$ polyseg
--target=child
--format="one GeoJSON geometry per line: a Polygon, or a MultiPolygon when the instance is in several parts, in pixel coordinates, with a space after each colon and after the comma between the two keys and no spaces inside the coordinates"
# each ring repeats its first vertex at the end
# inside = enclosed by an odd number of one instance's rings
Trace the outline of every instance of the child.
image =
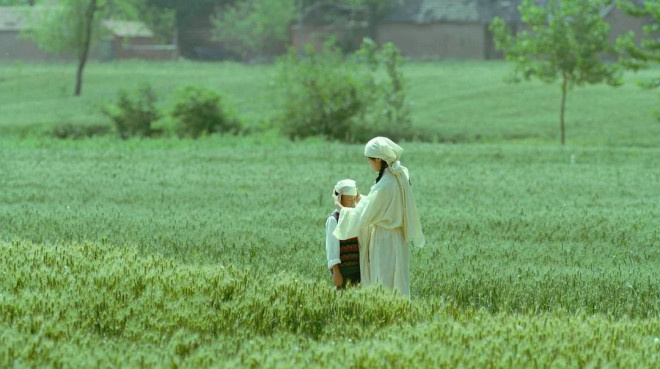
{"type": "MultiPolygon", "coordinates": [[[[353,284],[360,282],[360,264],[358,238],[353,238],[342,240],[338,239],[332,234],[337,226],[339,217],[339,211],[335,210],[328,218],[326,222],[326,249],[328,265],[333,277],[333,283],[339,289],[343,289],[349,281],[353,284]]],[[[345,179],[338,182],[334,189],[334,196],[339,199],[340,204],[345,207],[354,207],[359,199],[359,192],[355,181],[349,179],[345,179]]]]}

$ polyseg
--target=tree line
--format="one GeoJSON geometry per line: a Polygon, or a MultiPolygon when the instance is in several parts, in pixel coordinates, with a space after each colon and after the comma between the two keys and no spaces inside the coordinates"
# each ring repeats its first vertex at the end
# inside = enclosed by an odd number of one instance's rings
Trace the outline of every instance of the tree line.
{"type": "Polygon", "coordinates": [[[178,39],[178,31],[190,28],[201,18],[206,17],[214,27],[213,39],[227,44],[234,52],[242,57],[254,56],[265,51],[271,44],[280,44],[283,51],[288,40],[288,28],[293,20],[304,15],[306,10],[320,3],[338,6],[350,7],[367,14],[367,18],[374,22],[382,15],[390,3],[386,0],[194,0],[5,0],[0,0],[0,6],[43,5],[48,7],[30,20],[33,24],[27,33],[29,37],[33,38],[44,51],[54,54],[65,53],[73,53],[78,61],[74,94],[80,96],[82,89],[82,76],[92,45],[102,37],[101,19],[140,20],[146,23],[161,40],[171,40],[182,50],[189,52],[178,39]]]}

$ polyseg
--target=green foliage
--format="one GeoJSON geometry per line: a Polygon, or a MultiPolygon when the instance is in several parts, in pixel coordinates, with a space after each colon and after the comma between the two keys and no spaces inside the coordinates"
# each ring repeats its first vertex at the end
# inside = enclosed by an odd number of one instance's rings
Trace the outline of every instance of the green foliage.
{"type": "Polygon", "coordinates": [[[26,35],[34,40],[43,51],[53,54],[72,53],[76,58],[78,63],[77,68],[75,89],[74,96],[80,96],[82,89],[82,77],[89,53],[93,46],[102,36],[100,24],[102,19],[113,17],[119,19],[137,17],[133,1],[125,0],[64,0],[57,2],[54,6],[36,9],[32,8],[26,12],[31,23],[31,27],[26,28],[26,35]]]}
{"type": "MultiPolygon", "coordinates": [[[[403,164],[409,167],[429,247],[411,251],[412,299],[442,299],[455,302],[460,308],[484,309],[494,313],[562,310],[643,318],[659,316],[656,270],[660,255],[656,213],[658,195],[655,176],[658,148],[576,148],[572,149],[515,145],[449,145],[406,143],[403,164]]],[[[148,255],[156,253],[192,265],[216,263],[267,276],[281,272],[284,264],[288,273],[330,284],[330,278],[324,263],[323,222],[332,205],[326,190],[342,177],[354,177],[365,194],[376,176],[363,159],[363,146],[315,141],[296,143],[285,140],[270,145],[251,137],[215,136],[194,141],[173,139],[120,141],[108,138],[73,141],[3,141],[2,180],[7,190],[0,192],[0,240],[24,239],[38,244],[92,242],[116,246],[129,245],[148,255]],[[296,199],[296,211],[288,217],[273,216],[290,199],[296,199]]]]}
{"type": "MultiPolygon", "coordinates": [[[[625,66],[630,69],[637,70],[647,67],[650,62],[660,62],[660,39],[656,36],[660,30],[660,1],[656,0],[647,0],[641,8],[630,2],[619,2],[618,6],[634,17],[649,17],[653,22],[643,27],[644,34],[639,45],[635,44],[635,33],[631,31],[617,39],[617,44],[619,51],[623,53],[625,66]]],[[[656,81],[656,85],[660,83],[656,81]]]]}
{"type": "MultiPolygon", "coordinates": [[[[158,9],[166,14],[173,14],[173,19],[174,27],[171,31],[176,31],[176,41],[178,45],[178,52],[182,55],[188,58],[197,58],[198,55],[195,49],[204,45],[200,45],[199,35],[187,31],[198,27],[200,20],[209,20],[210,16],[219,8],[233,3],[236,0],[143,0],[147,9],[158,9]]],[[[153,24],[151,19],[145,18],[149,24],[153,24]]],[[[163,22],[158,24],[164,25],[163,22]]]]}
{"type": "Polygon", "coordinates": [[[213,38],[225,44],[244,59],[249,59],[259,56],[273,55],[284,50],[289,38],[289,25],[297,14],[294,0],[242,0],[233,5],[219,9],[212,19],[214,30],[213,38]]]}
{"type": "Polygon", "coordinates": [[[160,118],[160,114],[156,107],[157,97],[153,88],[149,85],[145,85],[130,95],[126,91],[122,89],[118,92],[117,103],[113,106],[103,108],[102,110],[105,115],[111,118],[114,123],[117,133],[121,139],[126,139],[132,137],[149,137],[158,132],[151,128],[152,123],[160,118]]]}
{"type": "Polygon", "coordinates": [[[57,138],[62,139],[80,139],[92,137],[97,136],[102,136],[108,134],[111,128],[107,125],[88,125],[66,124],[62,124],[53,128],[52,135],[57,138]]]}
{"type": "MultiPolygon", "coordinates": [[[[631,15],[638,17],[648,17],[653,21],[644,27],[644,34],[639,45],[635,43],[635,34],[631,31],[617,39],[617,46],[622,56],[622,63],[625,67],[636,71],[644,68],[648,68],[653,63],[657,64],[660,63],[660,40],[657,36],[660,31],[660,1],[656,0],[650,0],[645,2],[643,6],[639,7],[629,2],[619,2],[619,6],[631,15]]],[[[660,77],[656,77],[642,83],[642,86],[648,88],[655,88],[660,87],[660,77]]],[[[657,116],[660,121],[660,111],[657,111],[657,116]]]]}
{"type": "Polygon", "coordinates": [[[322,135],[330,139],[352,140],[357,120],[363,116],[370,99],[367,89],[364,72],[344,62],[342,53],[334,43],[326,43],[320,52],[314,51],[310,46],[306,47],[303,57],[299,57],[292,48],[287,55],[279,61],[280,73],[280,85],[282,89],[283,116],[280,120],[283,127],[283,133],[292,138],[322,135]]]}
{"type": "Polygon", "coordinates": [[[424,368],[433,367],[496,367],[525,368],[535,364],[542,367],[561,361],[567,364],[597,362],[602,366],[614,363],[632,367],[647,367],[657,360],[657,320],[614,320],[599,316],[573,315],[560,312],[535,315],[491,315],[482,311],[460,309],[451,304],[407,301],[378,289],[353,290],[339,294],[322,284],[282,273],[267,276],[220,265],[194,267],[156,256],[144,256],[130,248],[118,248],[89,243],[66,245],[41,245],[18,241],[0,245],[4,257],[0,266],[14,273],[0,282],[0,336],[4,350],[0,351],[0,362],[19,362],[28,366],[85,366],[89,364],[135,368],[185,367],[196,368],[253,366],[280,368],[296,367],[304,362],[312,362],[312,368],[344,367],[348,361],[352,366],[424,368]],[[338,352],[342,353],[342,366],[335,360],[338,352]]]}
{"type": "Polygon", "coordinates": [[[28,30],[27,36],[32,37],[45,52],[56,54],[71,52],[77,57],[82,57],[81,53],[85,52],[87,39],[93,44],[104,35],[100,26],[102,19],[136,19],[137,13],[134,2],[127,0],[64,0],[58,2],[56,7],[35,7],[27,13],[32,24],[28,30]]]}
{"type": "Polygon", "coordinates": [[[527,79],[535,77],[545,82],[553,82],[560,78],[565,78],[571,86],[604,82],[614,85],[619,83],[619,71],[614,64],[603,63],[600,58],[604,52],[613,51],[613,46],[607,41],[610,28],[607,22],[601,18],[600,9],[611,2],[610,0],[564,1],[550,0],[547,6],[536,5],[534,0],[525,0],[520,7],[522,20],[530,30],[524,30],[515,35],[510,33],[505,22],[499,18],[495,19],[491,28],[495,34],[497,48],[505,52],[507,59],[515,63],[515,77],[521,76],[527,79]]]}
{"type": "MultiPolygon", "coordinates": [[[[334,24],[340,25],[343,29],[355,27],[354,21],[366,21],[367,30],[367,37],[375,39],[378,37],[378,24],[382,19],[388,15],[390,11],[395,5],[395,1],[373,0],[332,0],[328,1],[308,0],[300,0],[306,13],[312,6],[320,4],[332,4],[339,7],[350,7],[351,9],[348,19],[340,15],[335,15],[330,21],[334,24]],[[356,19],[356,14],[360,14],[356,19]]],[[[344,46],[351,46],[349,44],[344,46]]]]}
{"type": "Polygon", "coordinates": [[[220,95],[215,91],[211,89],[198,86],[187,86],[179,89],[178,94],[171,113],[172,117],[179,121],[177,129],[179,136],[190,136],[196,138],[203,134],[222,133],[231,133],[235,134],[239,132],[241,128],[240,123],[233,115],[229,113],[223,103],[220,95]]]}
{"type": "MultiPolygon", "coordinates": [[[[84,325],[82,332],[137,341],[147,338],[157,341],[160,336],[176,335],[178,327],[204,336],[231,333],[237,329],[256,335],[269,335],[279,332],[288,332],[317,339],[337,330],[332,324],[354,325],[355,329],[384,327],[399,322],[413,323],[421,312],[412,310],[410,302],[382,291],[358,294],[347,300],[339,298],[333,291],[309,280],[280,273],[268,277],[259,275],[256,279],[246,270],[220,266],[197,268],[176,263],[171,259],[154,256],[144,258],[134,249],[87,243],[72,245],[64,250],[59,245],[46,249],[38,245],[22,243],[13,245],[3,244],[1,250],[9,252],[14,259],[11,265],[32,266],[33,270],[23,268],[2,286],[3,290],[18,296],[24,291],[50,288],[48,300],[67,315],[62,322],[36,321],[28,328],[39,330],[44,323],[55,331],[74,331],[76,325],[84,325]],[[334,300],[335,311],[323,309],[315,303],[321,300],[334,300]],[[71,275],[85,276],[72,285],[71,275]],[[65,292],[54,298],[54,290],[65,292]],[[37,262],[36,255],[40,256],[42,262],[37,262]],[[387,303],[388,309],[381,308],[387,303]]],[[[4,318],[10,321],[21,319],[10,310],[4,318]]],[[[181,356],[187,351],[185,346],[175,348],[181,356]]],[[[24,307],[39,310],[39,304],[24,307]]]]}
{"type": "Polygon", "coordinates": [[[279,61],[281,92],[283,96],[283,114],[280,120],[285,134],[291,138],[303,138],[311,136],[322,136],[332,140],[341,140],[350,142],[367,140],[375,135],[387,135],[396,139],[410,136],[410,110],[405,98],[405,82],[400,67],[402,59],[398,50],[391,44],[386,44],[380,52],[372,41],[365,39],[361,48],[353,57],[345,58],[333,39],[326,42],[321,51],[316,51],[308,45],[301,57],[293,49],[279,61]],[[387,77],[384,81],[378,74],[378,68],[384,64],[387,77]]]}
{"type": "Polygon", "coordinates": [[[403,59],[398,49],[391,43],[383,44],[381,51],[376,50],[377,46],[372,40],[366,38],[357,53],[357,58],[364,61],[377,73],[380,67],[384,68],[388,78],[384,80],[375,77],[371,83],[370,89],[374,95],[373,106],[368,109],[366,121],[371,123],[371,130],[366,130],[356,137],[360,141],[365,141],[376,135],[391,137],[395,139],[424,139],[412,131],[411,118],[411,107],[406,98],[406,81],[402,69],[403,59]]]}
{"type": "Polygon", "coordinates": [[[145,23],[149,29],[153,31],[156,39],[163,43],[171,43],[174,37],[175,23],[175,11],[171,9],[158,7],[159,6],[151,5],[146,1],[141,1],[136,3],[137,12],[139,19],[145,23]]]}
{"type": "Polygon", "coordinates": [[[78,58],[83,51],[86,35],[91,32],[90,39],[95,40],[100,37],[100,24],[101,16],[96,10],[96,0],[66,0],[58,6],[31,13],[31,19],[32,27],[27,31],[27,35],[35,40],[41,49],[48,53],[57,54],[71,52],[78,58]],[[91,6],[93,11],[91,19],[86,13],[91,6]]]}
{"type": "MultiPolygon", "coordinates": [[[[278,83],[276,65],[247,65],[235,63],[203,63],[180,60],[176,62],[151,62],[132,60],[113,63],[91,63],[86,69],[89,88],[85,95],[74,99],[68,93],[71,64],[0,63],[0,136],[51,136],[54,127],[64,122],[79,125],[106,125],[109,119],[94,107],[105,104],[122,88],[135,89],[142,83],[150,83],[156,91],[174,91],[181,85],[193,84],[213,88],[222,87],[222,92],[232,103],[231,107],[239,113],[244,130],[261,131],[280,116],[284,96],[278,83]]],[[[465,62],[444,61],[440,62],[408,62],[400,67],[406,78],[406,98],[411,107],[412,132],[418,134],[425,132],[425,139],[439,142],[470,143],[509,143],[542,145],[555,144],[557,113],[556,103],[557,87],[537,81],[523,84],[503,84],[501,77],[511,69],[505,61],[465,62]]],[[[660,73],[660,64],[634,73],[624,73],[625,84],[616,90],[602,84],[586,86],[571,92],[571,104],[581,109],[569,109],[570,120],[578,123],[571,127],[571,145],[601,147],[657,147],[660,127],[649,112],[658,106],[657,96],[636,86],[635,81],[652,79],[660,73]]],[[[159,93],[159,107],[171,107],[176,97],[174,93],[159,93]]],[[[167,117],[158,122],[174,127],[167,117]]],[[[388,77],[383,70],[377,75],[384,81],[388,77]]]]}
{"type": "Polygon", "coordinates": [[[610,28],[607,22],[602,19],[600,12],[603,6],[610,4],[613,0],[551,0],[544,6],[536,5],[534,0],[524,0],[519,8],[523,23],[530,29],[522,31],[515,35],[511,33],[503,19],[496,18],[491,26],[495,39],[497,48],[504,51],[507,59],[515,64],[512,80],[517,81],[521,76],[528,80],[534,77],[548,83],[554,82],[559,78],[562,85],[562,104],[560,116],[561,124],[561,143],[564,144],[564,110],[566,94],[571,87],[604,82],[613,86],[621,85],[621,71],[618,64],[604,62],[601,58],[603,54],[615,50],[608,40],[610,28]]]}

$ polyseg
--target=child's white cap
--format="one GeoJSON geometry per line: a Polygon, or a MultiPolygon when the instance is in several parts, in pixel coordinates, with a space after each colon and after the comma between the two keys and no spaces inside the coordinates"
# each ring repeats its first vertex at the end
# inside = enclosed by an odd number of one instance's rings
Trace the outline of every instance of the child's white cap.
{"type": "Polygon", "coordinates": [[[339,196],[344,195],[357,196],[357,185],[355,181],[350,179],[343,179],[345,180],[340,180],[336,185],[334,189],[335,191],[339,196]]]}

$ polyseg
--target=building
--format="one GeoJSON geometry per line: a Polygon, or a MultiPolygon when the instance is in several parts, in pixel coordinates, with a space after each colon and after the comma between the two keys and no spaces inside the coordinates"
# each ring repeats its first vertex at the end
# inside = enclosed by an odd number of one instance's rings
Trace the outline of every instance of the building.
{"type": "Polygon", "coordinates": [[[46,60],[59,59],[40,50],[35,42],[22,36],[21,32],[28,28],[27,17],[24,11],[30,8],[22,7],[0,7],[0,60],[46,60]]]}
{"type": "MultiPolygon", "coordinates": [[[[495,51],[493,37],[488,28],[494,16],[502,14],[495,14],[493,4],[498,4],[492,1],[466,0],[407,0],[398,3],[391,12],[378,26],[378,42],[391,42],[399,48],[403,55],[414,58],[457,59],[491,59],[499,56],[495,51]]],[[[507,9],[515,8],[511,2],[507,2],[507,9]]],[[[517,19],[509,17],[508,21],[514,21],[517,19]]],[[[500,13],[508,14],[502,10],[500,13]]],[[[515,10],[514,15],[518,16],[515,10]]]]}
{"type": "MultiPolygon", "coordinates": [[[[175,45],[163,45],[158,43],[152,31],[147,28],[142,22],[105,20],[101,23],[106,32],[104,36],[90,52],[89,59],[106,60],[112,60],[133,58],[150,59],[170,59],[178,57],[175,45]]],[[[34,41],[28,38],[23,34],[30,28],[29,16],[35,12],[46,11],[48,9],[32,7],[0,7],[0,60],[46,61],[59,60],[72,60],[76,58],[71,54],[52,55],[42,51],[34,41]]]]}
{"type": "Polygon", "coordinates": [[[105,50],[110,51],[106,58],[110,60],[123,59],[176,59],[178,55],[176,46],[171,44],[160,44],[156,41],[154,33],[141,22],[129,21],[105,20],[101,22],[103,26],[109,33],[100,43],[105,50]]]}
{"type": "MultiPolygon", "coordinates": [[[[513,29],[521,29],[520,13],[517,8],[523,0],[392,0],[392,5],[386,14],[381,17],[376,26],[376,40],[380,43],[391,42],[399,48],[404,56],[415,59],[485,60],[502,58],[502,54],[495,49],[493,37],[489,27],[495,17],[499,17],[511,24],[513,29]]],[[[313,17],[307,17],[302,21],[303,29],[295,22],[291,28],[292,45],[299,47],[303,43],[325,37],[333,33],[341,35],[347,30],[334,28],[319,22],[313,17]]],[[[600,14],[611,24],[611,40],[630,30],[635,31],[639,36],[644,25],[649,23],[649,19],[640,19],[628,15],[613,4],[604,8],[600,14]]],[[[640,6],[645,0],[632,0],[640,6]]],[[[356,32],[355,37],[367,34],[356,32]]],[[[541,0],[536,3],[542,4],[541,0]]]]}

